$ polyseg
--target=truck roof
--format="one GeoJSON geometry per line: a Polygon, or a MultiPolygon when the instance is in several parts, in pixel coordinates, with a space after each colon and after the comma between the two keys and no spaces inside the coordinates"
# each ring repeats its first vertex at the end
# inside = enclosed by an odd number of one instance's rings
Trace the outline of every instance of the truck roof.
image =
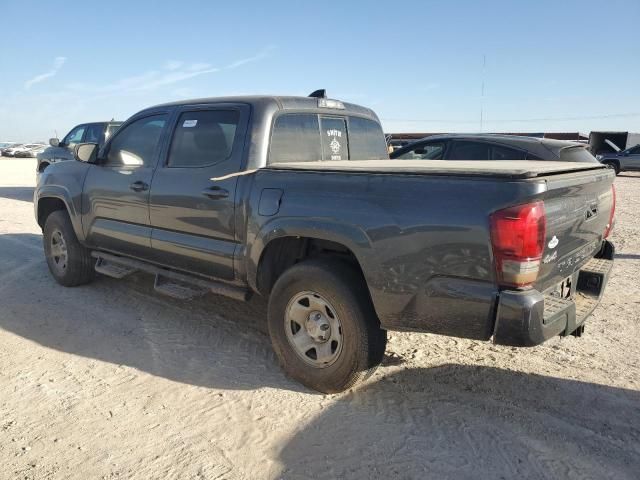
{"type": "Polygon", "coordinates": [[[368,108],[346,102],[340,102],[344,105],[344,109],[339,109],[319,107],[318,103],[319,99],[314,97],[289,96],[267,95],[249,95],[245,96],[237,96],[211,97],[183,100],[156,105],[147,110],[165,107],[225,103],[244,103],[252,105],[259,105],[264,106],[270,104],[276,105],[279,110],[316,110],[320,109],[335,114],[352,114],[354,113],[372,118],[378,120],[378,118],[374,111],[368,108]]]}

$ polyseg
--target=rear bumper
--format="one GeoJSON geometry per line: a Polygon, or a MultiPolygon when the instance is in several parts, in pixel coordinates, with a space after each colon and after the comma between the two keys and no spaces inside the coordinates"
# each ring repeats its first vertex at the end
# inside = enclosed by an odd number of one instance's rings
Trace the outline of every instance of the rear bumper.
{"type": "Polygon", "coordinates": [[[499,295],[494,335],[494,343],[513,346],[532,346],[540,344],[556,335],[569,335],[577,331],[599,303],[613,266],[614,248],[612,243],[605,241],[600,252],[577,272],[577,286],[572,299],[565,299],[543,294],[535,290],[521,291],[502,291],[499,295]]]}

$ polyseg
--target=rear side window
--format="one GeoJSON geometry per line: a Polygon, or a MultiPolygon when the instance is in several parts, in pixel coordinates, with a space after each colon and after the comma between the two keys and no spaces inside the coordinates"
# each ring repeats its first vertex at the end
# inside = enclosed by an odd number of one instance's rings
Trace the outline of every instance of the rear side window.
{"type": "Polygon", "coordinates": [[[168,162],[168,167],[199,167],[216,164],[228,159],[231,155],[240,113],[236,110],[202,110],[204,111],[185,112],[180,115],[173,137],[168,162]]]}
{"type": "Polygon", "coordinates": [[[278,117],[275,122],[271,141],[269,163],[294,162],[308,162],[322,160],[322,150],[320,137],[318,116],[313,114],[286,114],[278,117]]]}
{"type": "Polygon", "coordinates": [[[357,117],[338,117],[320,116],[316,114],[296,114],[281,114],[275,121],[272,134],[269,158],[269,163],[325,161],[383,159],[388,159],[385,138],[380,125],[374,121],[357,117]]]}
{"type": "Polygon", "coordinates": [[[489,160],[489,145],[484,143],[477,142],[455,141],[448,159],[453,160],[489,160]]]}
{"type": "Polygon", "coordinates": [[[496,145],[491,146],[491,160],[525,160],[526,153],[522,151],[502,146],[496,145]]]}
{"type": "Polygon", "coordinates": [[[372,120],[358,117],[349,117],[348,133],[349,137],[349,151],[351,160],[367,160],[371,159],[378,160],[388,159],[389,157],[384,134],[379,123],[372,120]]]}
{"type": "Polygon", "coordinates": [[[591,154],[587,148],[580,146],[574,147],[567,147],[560,150],[560,161],[575,162],[599,163],[597,159],[591,154]]]}

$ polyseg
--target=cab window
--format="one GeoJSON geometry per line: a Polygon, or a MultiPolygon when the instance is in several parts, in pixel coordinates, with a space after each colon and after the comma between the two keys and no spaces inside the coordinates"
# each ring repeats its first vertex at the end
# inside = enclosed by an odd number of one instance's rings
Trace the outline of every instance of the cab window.
{"type": "Polygon", "coordinates": [[[67,145],[81,143],[86,127],[85,125],[75,127],[72,131],[70,131],[61,143],[64,145],[67,145]]]}
{"type": "Polygon", "coordinates": [[[412,149],[397,157],[398,159],[413,160],[442,160],[444,154],[445,146],[445,142],[432,142],[430,143],[422,144],[418,145],[412,149]]]}
{"type": "Polygon", "coordinates": [[[454,141],[449,158],[451,160],[487,160],[490,158],[489,153],[489,145],[481,142],[461,141],[454,141]]]}
{"type": "Polygon", "coordinates": [[[201,110],[203,111],[185,112],[180,115],[173,137],[168,160],[168,167],[199,167],[217,164],[226,160],[231,156],[240,115],[237,110],[201,110]]]}
{"type": "Polygon", "coordinates": [[[137,120],[117,132],[109,146],[105,165],[109,166],[128,167],[148,167],[153,166],[155,162],[155,158],[163,129],[167,119],[167,114],[160,114],[147,117],[137,120]]]}

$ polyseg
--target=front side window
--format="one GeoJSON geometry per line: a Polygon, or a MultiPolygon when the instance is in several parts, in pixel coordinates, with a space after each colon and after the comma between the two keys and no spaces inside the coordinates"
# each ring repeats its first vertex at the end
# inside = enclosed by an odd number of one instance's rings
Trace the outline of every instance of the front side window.
{"type": "Polygon", "coordinates": [[[216,164],[228,159],[231,155],[240,115],[238,110],[201,110],[203,111],[185,112],[180,115],[173,137],[168,162],[168,167],[199,167],[216,164]]]}
{"type": "Polygon", "coordinates": [[[419,145],[412,149],[397,157],[398,159],[411,160],[442,160],[445,148],[445,142],[433,142],[431,143],[423,144],[419,145]]]}
{"type": "Polygon", "coordinates": [[[116,135],[109,146],[107,157],[105,164],[109,166],[142,167],[145,166],[152,166],[155,160],[155,156],[167,118],[167,114],[162,114],[143,118],[135,121],[127,126],[116,135]]]}
{"type": "Polygon", "coordinates": [[[490,158],[489,153],[489,145],[484,143],[479,142],[459,141],[455,141],[448,159],[453,160],[487,160],[490,158]]]}
{"type": "Polygon", "coordinates": [[[79,143],[81,142],[83,137],[86,126],[82,125],[75,128],[70,132],[68,134],[63,140],[62,144],[67,145],[79,143]]]}
{"type": "Polygon", "coordinates": [[[636,155],[640,154],[640,145],[637,146],[632,148],[628,150],[628,153],[632,155],[636,155]]]}
{"type": "Polygon", "coordinates": [[[269,163],[309,162],[322,160],[322,149],[319,131],[319,125],[318,116],[314,114],[286,114],[278,117],[274,124],[270,148],[269,163]]]}

